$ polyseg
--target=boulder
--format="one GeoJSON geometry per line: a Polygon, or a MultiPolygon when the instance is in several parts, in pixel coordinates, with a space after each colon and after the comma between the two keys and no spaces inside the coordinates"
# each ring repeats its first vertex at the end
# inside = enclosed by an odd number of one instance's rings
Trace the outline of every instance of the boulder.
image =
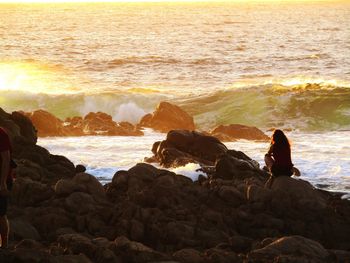
{"type": "Polygon", "coordinates": [[[287,196],[293,203],[293,204],[306,209],[317,210],[321,210],[327,208],[327,201],[324,196],[314,189],[314,188],[309,182],[285,176],[281,176],[276,178],[275,178],[272,184],[271,189],[273,191],[272,202],[283,202],[283,198],[281,199],[282,196],[287,196]]]}
{"type": "Polygon", "coordinates": [[[103,187],[101,183],[93,176],[89,174],[85,173],[78,173],[71,179],[62,179],[57,182],[55,186],[55,193],[59,196],[67,196],[75,192],[83,192],[91,195],[96,202],[106,202],[106,195],[103,187]]]}
{"type": "Polygon", "coordinates": [[[139,126],[144,127],[149,127],[157,131],[163,132],[165,133],[175,129],[195,130],[195,126],[194,123],[193,118],[179,107],[175,105],[171,104],[167,102],[160,102],[156,109],[152,114],[148,114],[143,117],[140,121],[139,126]]]}
{"type": "Polygon", "coordinates": [[[215,128],[211,131],[210,130],[210,135],[211,135],[217,138],[222,141],[233,141],[241,139],[259,141],[269,141],[270,139],[266,134],[257,128],[255,127],[248,126],[237,124],[231,124],[229,125],[221,125],[215,128]]]}
{"type": "Polygon", "coordinates": [[[232,154],[232,151],[231,151],[218,157],[215,164],[215,172],[213,176],[215,178],[221,178],[226,180],[239,179],[244,179],[252,177],[264,177],[264,173],[259,169],[259,164],[255,161],[245,156],[241,156],[238,154],[232,154]]]}
{"type": "Polygon", "coordinates": [[[18,178],[12,190],[11,201],[15,204],[19,206],[30,206],[37,205],[41,202],[45,201],[53,197],[54,192],[51,187],[36,181],[34,181],[28,178],[18,178]]]}
{"type": "Polygon", "coordinates": [[[205,165],[213,165],[218,157],[227,152],[227,147],[214,137],[205,135],[194,131],[182,130],[173,130],[167,133],[166,141],[156,142],[151,149],[155,156],[146,160],[155,160],[165,167],[177,167],[186,165],[188,163],[197,163],[205,165]]]}

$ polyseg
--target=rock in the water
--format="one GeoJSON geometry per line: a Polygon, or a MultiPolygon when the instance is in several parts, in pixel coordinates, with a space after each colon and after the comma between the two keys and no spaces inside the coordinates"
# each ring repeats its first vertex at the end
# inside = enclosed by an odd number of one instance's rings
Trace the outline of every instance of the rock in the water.
{"type": "Polygon", "coordinates": [[[28,113],[23,113],[30,119],[37,130],[38,132],[38,137],[57,136],[64,136],[66,135],[63,123],[63,121],[56,117],[52,114],[46,111],[42,110],[38,110],[28,113]]]}
{"type": "Polygon", "coordinates": [[[191,130],[195,130],[195,125],[192,117],[187,113],[177,106],[166,102],[160,102],[153,114],[148,114],[144,116],[141,120],[139,124],[142,127],[149,127],[157,131],[163,132],[165,133],[171,130],[180,129],[191,130]]]}
{"type": "Polygon", "coordinates": [[[212,136],[216,137],[222,141],[233,141],[241,139],[251,140],[258,141],[268,141],[269,137],[260,130],[258,128],[239,124],[232,124],[228,125],[221,125],[213,129],[210,133],[212,136]]]}
{"type": "MultiPolygon", "coordinates": [[[[68,118],[64,121],[56,117],[52,114],[43,110],[38,110],[36,111],[27,113],[21,112],[21,113],[29,118],[33,123],[38,132],[38,137],[55,136],[74,136],[97,135],[120,136],[139,136],[143,135],[143,132],[130,123],[124,122],[118,123],[112,120],[112,117],[106,113],[100,112],[95,113],[91,112],[84,117],[84,118],[76,116],[77,117],[68,118]]],[[[19,118],[16,114],[14,117],[19,118]]]]}
{"type": "Polygon", "coordinates": [[[196,163],[210,165],[214,165],[217,158],[227,152],[227,147],[214,137],[205,135],[194,131],[182,130],[173,130],[168,132],[166,140],[155,143],[152,149],[155,155],[151,160],[155,160],[165,167],[174,167],[183,166],[189,163],[196,163]]]}

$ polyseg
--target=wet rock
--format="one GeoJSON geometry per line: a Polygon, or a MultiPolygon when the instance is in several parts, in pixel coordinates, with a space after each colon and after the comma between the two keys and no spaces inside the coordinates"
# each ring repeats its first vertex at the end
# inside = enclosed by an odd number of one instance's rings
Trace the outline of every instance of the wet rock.
{"type": "Polygon", "coordinates": [[[254,127],[237,124],[232,124],[228,125],[221,125],[213,129],[209,134],[217,138],[222,141],[233,141],[241,139],[251,140],[258,141],[269,141],[270,138],[260,130],[258,128],[254,127]]]}
{"type": "Polygon", "coordinates": [[[153,113],[145,115],[141,120],[139,124],[142,127],[149,127],[157,131],[163,132],[165,133],[171,130],[179,129],[190,130],[195,130],[195,126],[194,123],[193,118],[179,107],[175,105],[171,104],[167,102],[161,102],[153,113]]]}

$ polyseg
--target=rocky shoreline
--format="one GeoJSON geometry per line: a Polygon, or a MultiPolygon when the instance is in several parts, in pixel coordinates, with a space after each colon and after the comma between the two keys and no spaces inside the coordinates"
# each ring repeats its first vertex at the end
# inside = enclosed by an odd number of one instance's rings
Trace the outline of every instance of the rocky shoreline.
{"type": "Polygon", "coordinates": [[[168,132],[166,140],[154,144],[152,149],[153,155],[148,161],[158,162],[164,167],[175,167],[190,162],[195,162],[211,169],[208,178],[200,176],[198,181],[193,182],[188,178],[163,169],[158,169],[150,164],[140,163],[126,171],[118,171],[110,184],[101,185],[95,177],[84,172],[65,157],[51,154],[45,149],[36,145],[37,135],[36,130],[29,118],[19,112],[7,113],[0,109],[0,125],[9,131],[14,147],[13,157],[18,163],[17,177],[12,193],[8,216],[11,224],[10,249],[0,250],[1,263],[34,262],[57,262],[62,263],[81,262],[116,263],[131,262],[139,263],[146,262],[240,262],[244,263],[277,262],[350,262],[350,202],[333,193],[315,189],[306,181],[285,177],[276,178],[270,190],[263,187],[268,175],[257,163],[242,152],[228,149],[217,139],[207,134],[183,130],[168,132]]]}
{"type": "MultiPolygon", "coordinates": [[[[142,117],[139,123],[134,125],[128,122],[117,122],[113,121],[112,117],[106,113],[102,112],[91,112],[84,117],[78,116],[68,118],[62,120],[50,113],[42,109],[31,112],[18,112],[29,118],[37,130],[38,137],[61,136],[88,136],[92,135],[113,136],[143,136],[142,128],[150,128],[157,132],[166,133],[172,130],[196,130],[196,126],[193,117],[179,107],[168,102],[160,102],[153,113],[149,113],[142,117]]],[[[268,141],[269,137],[257,128],[238,124],[232,124],[230,125],[220,125],[214,128],[210,131],[201,131],[204,133],[215,137],[223,141],[231,141],[243,139],[258,141],[268,141]]]]}

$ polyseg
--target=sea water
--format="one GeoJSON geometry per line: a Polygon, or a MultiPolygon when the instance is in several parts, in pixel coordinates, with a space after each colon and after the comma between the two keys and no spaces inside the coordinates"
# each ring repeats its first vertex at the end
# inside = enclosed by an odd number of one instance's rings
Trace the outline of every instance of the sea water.
{"type": "MultiPolygon", "coordinates": [[[[119,170],[127,170],[139,162],[143,162],[144,158],[152,156],[151,148],[154,142],[166,139],[164,134],[158,133],[146,128],[144,137],[126,137],[114,136],[110,137],[102,136],[74,137],[60,138],[61,137],[47,138],[40,138],[38,144],[48,149],[52,154],[63,154],[76,164],[82,164],[86,166],[88,172],[94,175],[103,183],[110,182],[114,174],[119,170]]],[[[292,146],[292,157],[294,165],[301,171],[301,178],[310,182],[318,188],[347,193],[347,197],[350,198],[350,138],[348,131],[336,131],[338,132],[316,133],[310,133],[292,132],[288,133],[292,146]],[[320,143],[320,136],[325,142],[320,143]]],[[[264,165],[263,158],[269,147],[269,144],[265,142],[256,142],[244,140],[239,140],[234,142],[225,142],[226,146],[230,149],[242,151],[255,160],[259,162],[261,169],[264,165]]],[[[197,180],[199,174],[207,175],[197,171],[200,165],[190,164],[189,165],[171,170],[178,174],[186,175],[194,181],[197,180]]]]}
{"type": "MultiPolygon", "coordinates": [[[[350,162],[350,69],[350,3],[346,1],[298,2],[289,1],[268,3],[218,3],[98,4],[0,4],[0,106],[7,111],[44,109],[61,118],[87,114],[91,111],[102,111],[111,115],[115,121],[127,121],[136,124],[144,114],[152,112],[158,103],[165,100],[180,106],[193,116],[198,130],[209,130],[219,124],[237,123],[255,126],[265,131],[275,127],[285,129],[292,142],[293,163],[302,171],[302,176],[316,186],[331,190],[349,192],[350,162]]],[[[90,172],[106,183],[118,169],[127,169],[151,154],[150,149],[154,141],[163,140],[165,135],[146,130],[145,137],[105,137],[41,138],[38,143],[56,154],[65,155],[76,163],[84,163],[90,172]]],[[[239,141],[226,144],[230,148],[243,151],[263,165],[262,158],[268,146],[264,143],[239,141]]],[[[196,166],[188,166],[177,172],[196,178],[196,166]]]]}

